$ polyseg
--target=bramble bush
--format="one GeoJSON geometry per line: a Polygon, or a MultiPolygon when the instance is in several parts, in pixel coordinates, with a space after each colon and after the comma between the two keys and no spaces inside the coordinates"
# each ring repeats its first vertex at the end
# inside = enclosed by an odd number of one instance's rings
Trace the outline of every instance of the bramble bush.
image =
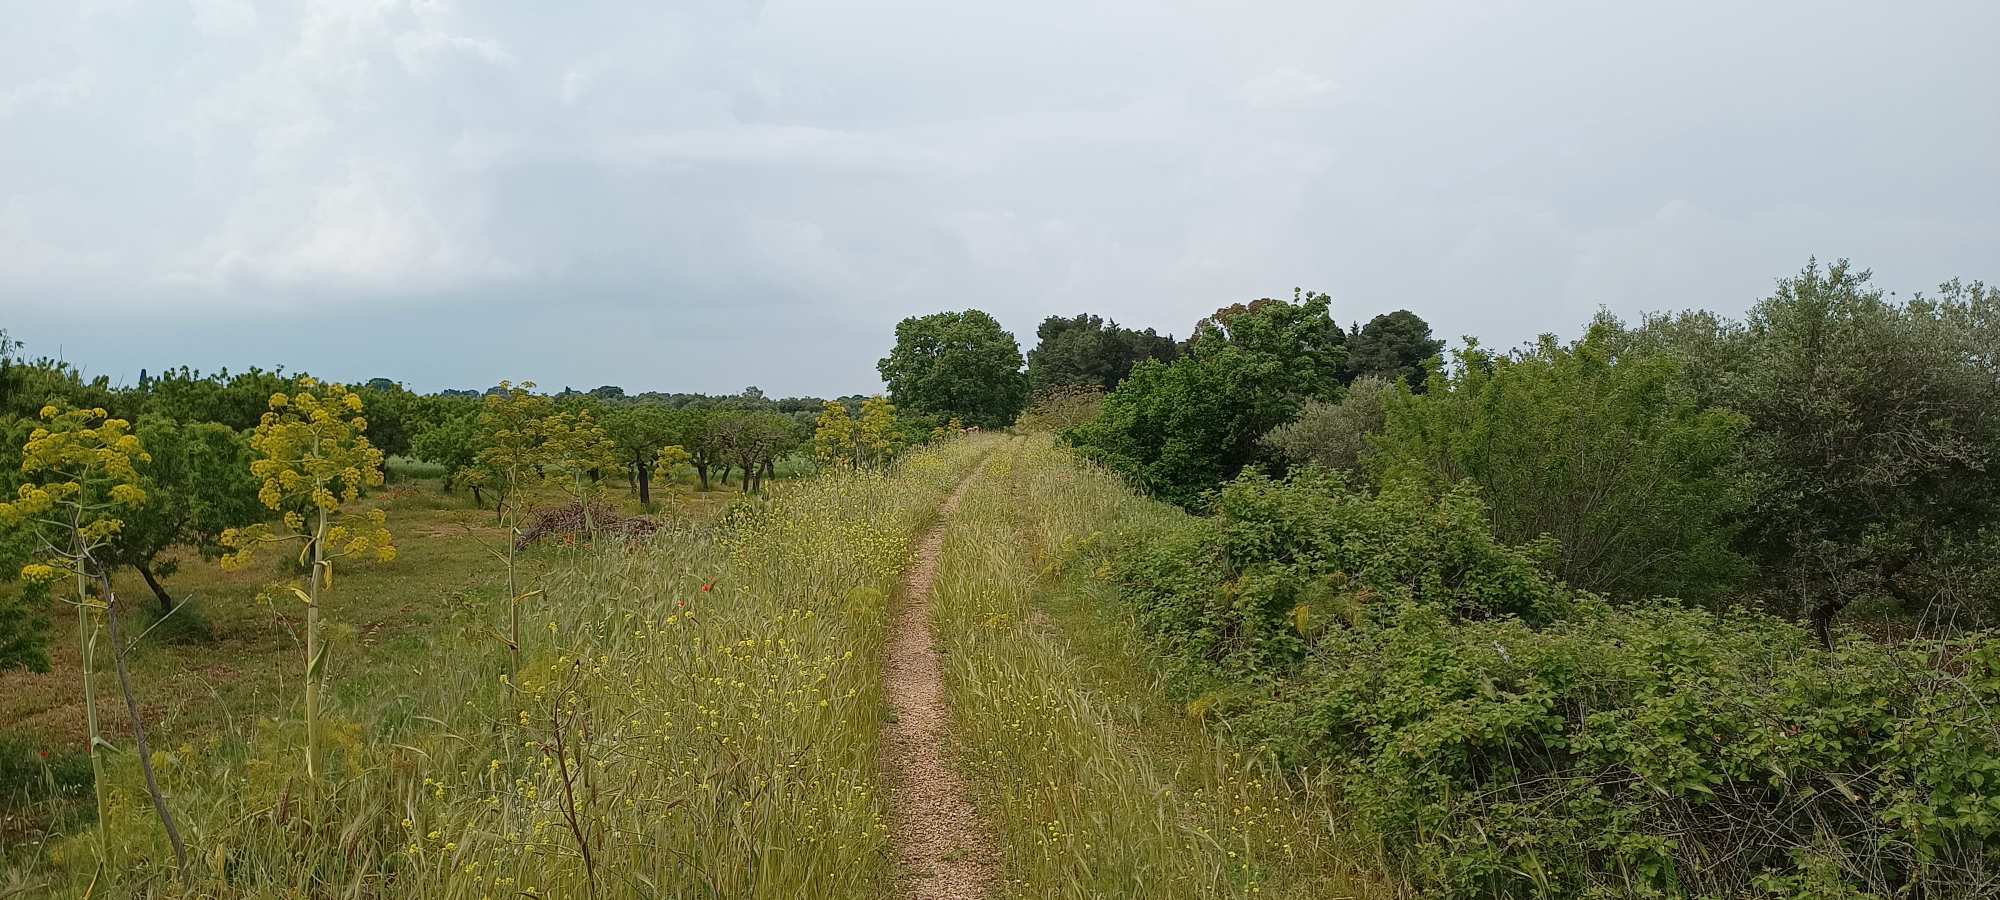
{"type": "Polygon", "coordinates": [[[1759,613],[1702,611],[1664,600],[1615,605],[1548,575],[1555,548],[1547,542],[1517,546],[1494,541],[1482,502],[1465,488],[1438,497],[1394,481],[1373,494],[1351,489],[1340,475],[1309,469],[1284,482],[1250,472],[1215,496],[1216,515],[1126,537],[1104,569],[1173,662],[1182,685],[1203,693],[1190,710],[1221,717],[1287,766],[1330,768],[1338,774],[1349,809],[1425,895],[1607,897],[1698,896],[1868,897],[1980,895],[2000,881],[2000,637],[1884,644],[1852,639],[1827,651],[1808,629],[1759,613]]]}

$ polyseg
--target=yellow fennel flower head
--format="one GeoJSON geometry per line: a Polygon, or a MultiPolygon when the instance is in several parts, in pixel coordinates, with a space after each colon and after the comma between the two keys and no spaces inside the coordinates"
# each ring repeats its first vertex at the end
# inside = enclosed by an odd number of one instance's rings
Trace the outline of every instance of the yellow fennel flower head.
{"type": "Polygon", "coordinates": [[[60,575],[59,571],[53,566],[43,563],[32,563],[22,567],[20,574],[23,581],[30,583],[47,583],[55,581],[60,575]]]}
{"type": "Polygon", "coordinates": [[[276,410],[286,408],[290,403],[290,398],[284,392],[275,392],[270,398],[268,404],[271,409],[276,410]]]}
{"type": "Polygon", "coordinates": [[[111,488],[109,494],[112,501],[128,506],[139,506],[145,502],[146,496],[143,490],[131,483],[118,483],[111,488]]]}
{"type": "Polygon", "coordinates": [[[46,404],[39,411],[39,418],[47,420],[55,418],[61,411],[59,407],[53,404],[46,404]]]}
{"type": "Polygon", "coordinates": [[[361,412],[363,408],[363,402],[360,394],[348,393],[341,400],[350,412],[361,412]]]}

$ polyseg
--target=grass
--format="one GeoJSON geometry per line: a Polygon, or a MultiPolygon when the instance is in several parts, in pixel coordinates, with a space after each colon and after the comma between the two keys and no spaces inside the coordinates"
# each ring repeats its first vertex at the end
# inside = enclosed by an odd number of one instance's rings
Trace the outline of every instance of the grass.
{"type": "MultiPolygon", "coordinates": [[[[16,843],[0,891],[59,896],[404,897],[564,896],[730,897],[871,896],[889,879],[874,762],[883,709],[878,680],[886,603],[914,534],[980,449],[962,442],[913,454],[893,473],[843,474],[785,484],[771,499],[737,503],[676,493],[662,533],[627,550],[540,548],[526,555],[528,582],[543,589],[528,608],[523,670],[515,674],[492,628],[504,619],[503,573],[472,537],[500,538],[491,513],[407,480],[380,494],[403,553],[394,563],[343,570],[327,608],[335,628],[320,786],[304,782],[297,708],[299,658],[289,603],[253,600],[275,573],[225,573],[194,561],[173,584],[194,591],[217,641],[193,645],[145,644],[133,661],[154,718],[156,765],[190,839],[196,871],[173,874],[128,753],[110,758],[111,811],[95,828],[82,820],[90,804],[43,790],[20,814],[35,830],[16,843]],[[98,835],[108,838],[110,859],[98,860],[98,835]]],[[[1,720],[23,722],[10,740],[57,746],[79,733],[74,659],[59,659],[51,676],[0,675],[1,720]]],[[[142,595],[120,583],[136,617],[142,595]]]]}
{"type": "Polygon", "coordinates": [[[1004,847],[1009,896],[1022,898],[1249,897],[1329,898],[1392,895],[1391,889],[1370,879],[1355,841],[1339,827],[1318,780],[1295,773],[1280,773],[1228,747],[1163,693],[1132,623],[1122,619],[1091,574],[1093,545],[1104,532],[1176,513],[1133,495],[1113,477],[1081,465],[1041,437],[1014,442],[988,460],[947,532],[936,596],[936,611],[965,766],[1004,847]]]}

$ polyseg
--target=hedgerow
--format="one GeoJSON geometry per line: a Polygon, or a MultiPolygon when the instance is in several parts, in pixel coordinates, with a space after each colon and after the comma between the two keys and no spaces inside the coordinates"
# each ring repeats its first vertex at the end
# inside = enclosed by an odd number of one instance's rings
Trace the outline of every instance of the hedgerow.
{"type": "Polygon", "coordinates": [[[1211,519],[1192,519],[1121,542],[1105,569],[1192,689],[1206,691],[1194,708],[1218,716],[1284,764],[1336,770],[1350,811],[1426,895],[1606,897],[1699,896],[1871,897],[1990,895],[2000,880],[2000,640],[1991,635],[1889,645],[1854,639],[1827,651],[1808,630],[1764,614],[1708,612],[1665,599],[1617,606],[1548,575],[1552,547],[1494,541],[1483,505],[1468,488],[1433,497],[1397,483],[1371,493],[1351,489],[1340,476],[1310,469],[1282,482],[1252,472],[1219,491],[1211,519]]]}

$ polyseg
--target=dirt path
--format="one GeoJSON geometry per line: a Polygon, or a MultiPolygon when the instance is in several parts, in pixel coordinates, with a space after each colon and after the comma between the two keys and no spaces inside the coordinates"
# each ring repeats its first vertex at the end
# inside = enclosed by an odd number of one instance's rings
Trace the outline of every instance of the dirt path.
{"type": "Polygon", "coordinates": [[[950,761],[950,713],[931,622],[931,600],[946,527],[976,472],[956,487],[939,508],[938,520],[919,542],[907,573],[904,595],[895,615],[885,671],[885,689],[895,716],[883,733],[884,766],[890,783],[890,829],[903,877],[900,895],[909,900],[977,900],[989,896],[998,871],[996,846],[970,800],[966,785],[950,761]]]}

